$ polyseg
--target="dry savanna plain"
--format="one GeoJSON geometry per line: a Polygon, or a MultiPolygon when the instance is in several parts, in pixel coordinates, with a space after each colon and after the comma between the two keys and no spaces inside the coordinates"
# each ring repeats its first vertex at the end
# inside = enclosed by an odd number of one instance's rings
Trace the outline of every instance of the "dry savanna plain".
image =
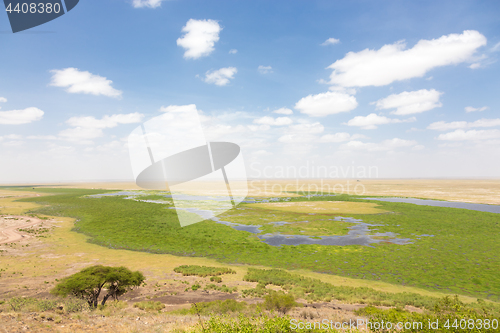
{"type": "MultiPolygon", "coordinates": [[[[288,332],[385,331],[378,325],[367,327],[366,322],[424,323],[422,327],[394,329],[398,331],[461,332],[496,332],[500,316],[500,214],[473,210],[368,200],[377,197],[407,197],[500,206],[500,180],[360,180],[327,181],[316,180],[296,181],[250,180],[247,201],[211,220],[181,228],[167,191],[142,191],[132,183],[86,183],[43,185],[8,185],[0,187],[0,332],[288,332]],[[144,274],[144,283],[94,309],[74,295],[63,297],[54,293],[55,287],[70,276],[95,265],[123,267],[144,274]],[[126,190],[134,194],[98,196],[126,190]],[[437,321],[439,328],[428,328],[427,323],[437,321]]],[[[112,285],[104,284],[99,303],[112,285]]]]}

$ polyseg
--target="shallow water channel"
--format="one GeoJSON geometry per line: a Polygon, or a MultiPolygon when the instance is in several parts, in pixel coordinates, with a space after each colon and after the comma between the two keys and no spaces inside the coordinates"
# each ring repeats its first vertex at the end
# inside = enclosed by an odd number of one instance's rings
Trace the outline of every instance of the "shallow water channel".
{"type": "MultiPolygon", "coordinates": [[[[213,211],[206,209],[190,208],[168,207],[170,209],[179,209],[196,214],[205,219],[210,219],[220,224],[229,226],[236,230],[249,232],[258,235],[257,237],[266,243],[273,246],[290,245],[333,245],[337,246],[356,245],[370,246],[377,243],[390,243],[402,245],[411,244],[411,239],[407,238],[397,238],[397,234],[392,232],[380,233],[370,233],[378,229],[372,227],[382,226],[379,224],[372,224],[366,223],[359,219],[355,219],[350,217],[336,217],[328,220],[335,221],[343,221],[355,224],[347,228],[349,229],[348,235],[321,236],[289,235],[279,233],[272,233],[262,234],[261,225],[247,225],[224,221],[215,215],[213,211]]],[[[120,192],[92,195],[88,197],[98,198],[105,196],[127,196],[127,199],[139,200],[135,197],[146,194],[142,193],[129,191],[122,191],[120,192]]],[[[264,199],[248,198],[246,202],[250,203],[276,201],[283,200],[287,201],[291,198],[272,198],[264,199]]],[[[265,222],[268,224],[281,225],[290,224],[290,222],[282,221],[276,221],[274,222],[265,222]]],[[[187,195],[185,200],[206,200],[206,197],[200,198],[187,195]]],[[[151,200],[140,200],[141,201],[166,204],[164,201],[151,200]]],[[[171,198],[171,195],[163,195],[167,198],[171,198]]],[[[302,221],[299,223],[307,223],[310,221],[302,221]]],[[[419,235],[422,236],[433,236],[431,235],[419,235]]],[[[211,200],[215,199],[210,197],[211,200]]]]}

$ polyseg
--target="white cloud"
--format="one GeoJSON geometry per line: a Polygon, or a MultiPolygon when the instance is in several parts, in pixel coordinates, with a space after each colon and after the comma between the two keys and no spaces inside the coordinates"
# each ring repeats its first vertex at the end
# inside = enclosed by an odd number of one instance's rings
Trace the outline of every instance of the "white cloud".
{"type": "Polygon", "coordinates": [[[415,150],[420,150],[424,148],[424,147],[420,145],[414,140],[406,140],[398,138],[394,138],[389,140],[385,140],[380,143],[366,143],[359,141],[349,141],[348,143],[341,145],[341,149],[350,150],[356,150],[379,151],[391,151],[400,148],[410,147],[415,150]]]}
{"type": "Polygon", "coordinates": [[[141,8],[145,7],[154,8],[160,7],[163,0],[133,0],[132,4],[134,8],[141,8]]]}
{"type": "Polygon", "coordinates": [[[465,111],[468,113],[473,112],[478,112],[487,110],[489,108],[486,106],[484,106],[480,108],[475,108],[470,106],[466,106],[468,107],[465,107],[465,111]]]}
{"type": "Polygon", "coordinates": [[[469,60],[479,47],[486,45],[486,37],[474,30],[467,30],[460,34],[449,34],[433,40],[420,40],[413,48],[405,50],[406,44],[402,41],[384,46],[378,50],[365,49],[359,52],[350,52],[343,58],[337,61],[327,68],[333,69],[330,83],[337,85],[348,87],[381,86],[387,85],[395,81],[399,81],[416,77],[423,77],[427,72],[436,67],[460,63],[469,60]]]}
{"type": "Polygon", "coordinates": [[[267,66],[259,65],[258,68],[259,73],[264,74],[273,73],[272,67],[271,66],[267,66]]]}
{"type": "Polygon", "coordinates": [[[288,134],[281,136],[278,140],[279,142],[286,143],[307,143],[315,141],[318,139],[317,136],[312,135],[308,134],[288,134]]]}
{"type": "Polygon", "coordinates": [[[393,94],[387,97],[371,103],[376,105],[376,109],[397,109],[391,114],[402,115],[406,115],[419,113],[427,111],[437,107],[441,107],[443,105],[439,101],[440,95],[443,93],[433,89],[431,90],[422,89],[422,90],[408,92],[406,91],[399,94],[393,94]]]}
{"type": "Polygon", "coordinates": [[[235,54],[239,51],[236,49],[231,49],[230,51],[229,49],[229,54],[235,54]]]}
{"type": "Polygon", "coordinates": [[[303,98],[296,103],[295,108],[299,110],[303,113],[313,117],[321,117],[333,114],[350,111],[356,108],[358,104],[355,97],[341,92],[327,92],[314,95],[309,95],[303,98]]]}
{"type": "Polygon", "coordinates": [[[99,137],[103,136],[103,132],[101,128],[83,127],[76,127],[74,128],[70,128],[59,132],[59,136],[65,140],[72,141],[84,144],[88,144],[92,142],[91,140],[99,137]]]}
{"type": "Polygon", "coordinates": [[[96,128],[100,129],[117,127],[120,124],[124,124],[139,123],[143,119],[144,115],[136,112],[137,113],[121,114],[115,114],[110,116],[106,115],[102,119],[97,119],[93,116],[79,117],[73,117],[66,121],[67,124],[73,127],[96,128]]]}
{"type": "Polygon", "coordinates": [[[108,128],[113,128],[121,124],[139,123],[143,119],[144,115],[136,112],[137,113],[121,114],[115,114],[110,116],[106,115],[99,120],[92,116],[80,117],[73,117],[67,120],[66,123],[73,127],[59,132],[59,137],[65,140],[77,142],[83,144],[88,144],[92,142],[91,140],[103,136],[103,129],[108,128]]]}
{"type": "Polygon", "coordinates": [[[280,114],[289,115],[293,114],[293,111],[290,109],[286,108],[282,107],[284,108],[280,108],[272,112],[275,113],[280,114]]]}
{"type": "Polygon", "coordinates": [[[380,116],[374,113],[372,113],[367,116],[357,116],[347,122],[347,126],[355,126],[360,127],[363,129],[376,129],[378,125],[388,124],[392,123],[396,123],[411,122],[416,121],[416,118],[412,117],[404,120],[388,118],[384,116],[380,116]]]}
{"type": "Polygon", "coordinates": [[[328,143],[336,143],[359,139],[365,137],[364,135],[354,134],[356,135],[351,135],[348,133],[344,132],[341,132],[333,134],[328,134],[324,135],[320,138],[319,142],[328,143]]]}
{"type": "Polygon", "coordinates": [[[491,49],[492,53],[493,52],[500,50],[500,42],[498,42],[498,43],[494,45],[491,49]]]}
{"type": "Polygon", "coordinates": [[[177,45],[182,47],[186,50],[184,54],[184,58],[189,58],[196,59],[205,56],[207,56],[214,51],[214,45],[219,39],[219,34],[222,29],[216,20],[200,20],[190,19],[182,29],[184,35],[177,40],[177,45]]]}
{"type": "Polygon", "coordinates": [[[293,122],[292,121],[289,117],[282,117],[274,118],[267,116],[265,116],[254,120],[253,122],[257,124],[275,126],[280,126],[289,125],[293,122]]]}
{"type": "Polygon", "coordinates": [[[67,68],[60,70],[52,70],[53,76],[50,85],[54,86],[67,88],[66,91],[70,93],[80,93],[96,95],[102,95],[110,97],[120,98],[122,94],[122,91],[114,89],[111,85],[112,81],[98,75],[95,75],[87,71],[81,71],[76,68],[67,68]]]}
{"type": "Polygon", "coordinates": [[[43,111],[35,107],[30,107],[22,110],[0,111],[0,124],[7,125],[17,125],[30,123],[36,121],[41,120],[44,114],[43,111]]]}
{"type": "Polygon", "coordinates": [[[474,63],[470,65],[469,68],[472,69],[476,69],[481,67],[481,63],[474,63]]]}
{"type": "Polygon", "coordinates": [[[57,140],[57,137],[53,135],[30,135],[32,136],[28,136],[27,139],[34,140],[57,140]]]}
{"type": "Polygon", "coordinates": [[[465,131],[461,129],[458,129],[453,132],[445,133],[447,134],[440,134],[438,137],[439,140],[452,141],[476,141],[483,140],[500,139],[500,130],[496,129],[490,130],[473,130],[465,131]]]}
{"type": "Polygon", "coordinates": [[[0,97],[0,102],[4,102],[3,103],[7,102],[7,99],[3,97],[0,97]]]}
{"type": "Polygon", "coordinates": [[[227,85],[237,72],[237,69],[234,67],[229,67],[225,68],[222,68],[218,70],[212,71],[207,71],[206,74],[204,81],[208,83],[212,83],[217,85],[219,86],[223,86],[227,85]]]}
{"type": "Polygon", "coordinates": [[[290,132],[294,133],[309,134],[318,134],[323,132],[324,131],[324,127],[321,123],[317,122],[313,123],[303,123],[292,125],[289,128],[290,132]]]}
{"type": "Polygon", "coordinates": [[[480,119],[474,122],[458,121],[448,123],[443,121],[435,122],[429,125],[427,128],[432,130],[447,131],[445,130],[460,129],[470,128],[485,127],[493,127],[500,126],[500,118],[495,119],[480,119]]]}
{"type": "Polygon", "coordinates": [[[258,126],[256,125],[249,125],[247,126],[251,131],[255,132],[260,131],[266,131],[270,129],[271,127],[268,125],[262,125],[258,126]]]}
{"type": "Polygon", "coordinates": [[[326,41],[321,44],[322,45],[324,46],[329,45],[333,45],[338,43],[341,41],[338,39],[332,38],[328,38],[326,41]]]}

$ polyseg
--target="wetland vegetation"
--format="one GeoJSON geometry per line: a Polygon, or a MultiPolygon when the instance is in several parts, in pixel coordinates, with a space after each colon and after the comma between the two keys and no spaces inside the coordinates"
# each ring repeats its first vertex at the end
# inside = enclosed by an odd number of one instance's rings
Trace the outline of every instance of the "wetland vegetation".
{"type": "Polygon", "coordinates": [[[273,268],[302,269],[348,277],[416,287],[451,294],[467,295],[496,301],[500,300],[500,215],[491,213],[459,209],[416,205],[391,202],[371,202],[360,197],[344,195],[288,198],[287,203],[303,202],[313,208],[316,201],[320,206],[327,202],[370,203],[372,208],[383,210],[380,214],[326,213],[312,209],[306,212],[272,208],[272,203],[263,208],[252,204],[242,204],[218,217],[223,221],[247,225],[261,225],[262,233],[280,233],[284,235],[306,235],[315,237],[347,234],[352,224],[345,220],[334,220],[338,216],[355,218],[374,225],[371,229],[373,234],[391,232],[402,238],[407,238],[411,241],[404,245],[393,244],[390,237],[381,237],[382,242],[368,246],[355,245],[343,246],[327,246],[323,245],[273,246],[266,244],[256,235],[208,220],[181,229],[175,211],[162,204],[129,200],[122,196],[108,196],[100,198],[89,198],[85,195],[106,193],[102,190],[60,189],[38,188],[34,191],[53,195],[28,198],[21,200],[41,204],[42,208],[35,209],[30,213],[57,216],[68,216],[76,218],[74,230],[89,236],[89,241],[107,247],[154,253],[168,253],[183,256],[196,256],[213,258],[222,263],[259,265],[273,268]]]}

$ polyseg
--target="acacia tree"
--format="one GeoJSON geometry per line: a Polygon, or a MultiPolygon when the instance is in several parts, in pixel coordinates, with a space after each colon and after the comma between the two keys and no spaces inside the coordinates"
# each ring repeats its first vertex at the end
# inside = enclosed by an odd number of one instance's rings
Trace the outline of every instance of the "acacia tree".
{"type": "Polygon", "coordinates": [[[140,271],[133,272],[125,267],[114,267],[98,265],[86,268],[79,272],[61,280],[51,292],[54,294],[64,297],[70,295],[86,300],[90,307],[96,308],[100,294],[103,289],[107,289],[107,293],[104,297],[101,304],[104,305],[108,298],[112,297],[116,300],[122,295],[130,290],[143,284],[145,279],[144,275],[140,271]]]}

